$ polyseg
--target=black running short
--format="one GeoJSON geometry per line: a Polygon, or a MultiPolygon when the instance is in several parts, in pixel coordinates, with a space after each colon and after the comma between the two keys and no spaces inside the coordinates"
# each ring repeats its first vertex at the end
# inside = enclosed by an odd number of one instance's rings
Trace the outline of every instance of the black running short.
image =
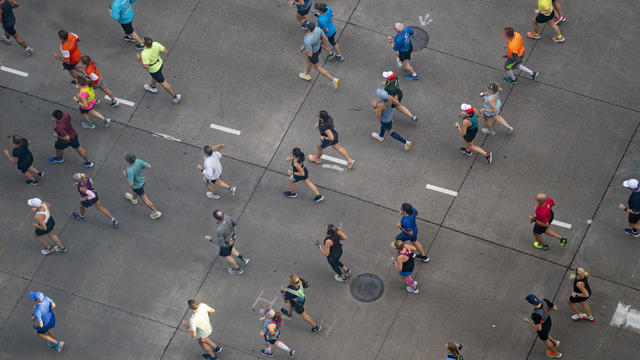
{"type": "Polygon", "coordinates": [[[333,46],[337,45],[336,44],[335,36],[335,32],[332,36],[328,37],[326,38],[328,38],[328,42],[333,46]]]}
{"type": "Polygon", "coordinates": [[[310,5],[307,9],[301,10],[300,11],[298,8],[297,13],[302,16],[306,16],[309,12],[311,8],[311,7],[310,5]]]}
{"type": "Polygon", "coordinates": [[[142,196],[145,194],[144,187],[144,183],[143,186],[142,186],[139,188],[132,189],[138,196],[142,196]]]}
{"type": "Polygon", "coordinates": [[[411,54],[413,50],[413,46],[411,44],[408,50],[409,51],[400,51],[398,55],[398,57],[401,62],[405,60],[411,60],[411,54]]]}
{"type": "Polygon", "coordinates": [[[134,31],[132,24],[132,22],[131,22],[127,24],[121,24],[121,26],[126,36],[127,35],[131,35],[134,31]]]}
{"type": "Polygon", "coordinates": [[[231,256],[233,245],[225,247],[223,247],[221,246],[219,250],[219,256],[224,257],[231,256]]]}
{"type": "Polygon", "coordinates": [[[293,309],[296,313],[300,314],[304,313],[304,302],[301,303],[296,301],[291,300],[290,303],[292,305],[293,309]]]}
{"type": "Polygon", "coordinates": [[[544,341],[548,339],[552,323],[551,321],[551,317],[548,317],[546,321],[542,324],[541,329],[538,333],[537,332],[539,338],[544,341]]]}
{"type": "Polygon", "coordinates": [[[12,36],[16,34],[16,30],[14,29],[14,25],[5,26],[3,23],[3,28],[8,34],[12,36]]]}
{"type": "Polygon", "coordinates": [[[163,64],[160,69],[157,71],[153,73],[150,73],[151,77],[159,83],[164,83],[165,81],[165,79],[163,75],[162,70],[163,64]]]}
{"type": "Polygon", "coordinates": [[[320,48],[317,52],[313,53],[313,55],[312,56],[308,56],[309,61],[313,64],[318,64],[319,60],[319,56],[322,50],[322,48],[320,48]]]}
{"type": "Polygon", "coordinates": [[[72,140],[68,142],[64,142],[59,139],[55,141],[54,146],[55,149],[59,150],[63,150],[70,146],[74,149],[77,149],[80,145],[78,140],[78,136],[76,135],[72,140]]]}
{"type": "Polygon", "coordinates": [[[65,62],[62,62],[63,69],[66,70],[74,70],[78,62],[77,62],[73,64],[69,64],[65,62]]]}
{"type": "Polygon", "coordinates": [[[576,296],[576,297],[571,296],[569,299],[570,302],[573,303],[580,303],[585,301],[589,299],[588,297],[580,297],[576,296]]]}
{"type": "Polygon", "coordinates": [[[99,199],[96,193],[96,197],[90,200],[82,201],[81,200],[81,205],[86,208],[88,208],[95,204],[99,199]]]}
{"type": "Polygon", "coordinates": [[[638,223],[639,220],[640,222],[640,214],[633,214],[629,213],[628,217],[628,221],[630,224],[634,224],[638,223]]]}
{"type": "Polygon", "coordinates": [[[475,138],[478,130],[477,126],[476,129],[473,129],[467,128],[466,134],[463,137],[464,140],[468,142],[472,142],[475,138]]]}
{"type": "Polygon", "coordinates": [[[535,21],[540,24],[546,23],[547,22],[553,20],[555,13],[553,10],[550,15],[545,15],[541,13],[540,13],[535,17],[535,21]]]}
{"type": "Polygon", "coordinates": [[[36,228],[35,231],[36,236],[42,236],[47,234],[53,230],[55,225],[55,222],[52,216],[50,216],[49,219],[46,224],[46,230],[41,230],[43,229],[36,228]]]}

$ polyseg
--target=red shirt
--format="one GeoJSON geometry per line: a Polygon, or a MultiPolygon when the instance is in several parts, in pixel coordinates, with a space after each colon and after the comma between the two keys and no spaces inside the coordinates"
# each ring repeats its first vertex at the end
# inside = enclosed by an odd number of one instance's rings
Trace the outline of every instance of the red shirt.
{"type": "Polygon", "coordinates": [[[539,205],[541,204],[536,205],[535,212],[536,220],[540,222],[545,223],[550,222],[551,218],[551,214],[552,208],[555,204],[554,200],[549,197],[547,197],[545,202],[543,205],[539,205]]]}
{"type": "Polygon", "coordinates": [[[70,115],[67,113],[63,113],[63,116],[61,120],[56,120],[55,131],[60,137],[64,137],[68,135],[70,140],[66,140],[59,139],[60,142],[68,143],[72,141],[77,135],[75,129],[72,127],[70,115]]]}

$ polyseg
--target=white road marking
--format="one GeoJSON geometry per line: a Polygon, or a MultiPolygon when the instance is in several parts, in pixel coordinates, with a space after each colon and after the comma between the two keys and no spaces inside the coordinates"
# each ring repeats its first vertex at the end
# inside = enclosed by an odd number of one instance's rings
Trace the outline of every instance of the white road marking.
{"type": "Polygon", "coordinates": [[[3,66],[0,66],[0,70],[7,72],[12,73],[19,76],[28,77],[29,74],[28,73],[17,70],[3,66]]]}
{"type": "MultiPolygon", "coordinates": [[[[116,97],[116,100],[121,104],[127,105],[132,107],[135,106],[135,103],[127,100],[116,97]]],[[[110,98],[106,95],[103,97],[108,100],[110,100],[110,98]]]]}
{"type": "Polygon", "coordinates": [[[344,168],[341,167],[336,165],[330,164],[323,164],[322,166],[323,168],[332,169],[340,171],[344,171],[344,168]]]}
{"type": "Polygon", "coordinates": [[[426,187],[427,189],[439,192],[453,196],[457,196],[458,193],[455,191],[444,188],[429,184],[427,184],[426,187]]]}
{"type": "Polygon", "coordinates": [[[241,133],[241,131],[226,127],[214,124],[212,124],[211,123],[210,128],[233,134],[239,136],[241,133]]]}
{"type": "Polygon", "coordinates": [[[432,22],[432,20],[428,18],[431,16],[427,13],[423,19],[422,16],[419,16],[419,20],[422,26],[424,26],[432,22]]]}
{"type": "Polygon", "coordinates": [[[266,299],[262,297],[264,293],[264,290],[261,290],[254,303],[252,306],[252,309],[256,310],[256,306],[259,302],[263,302],[269,305],[268,307],[272,309],[274,304],[277,300],[277,296],[271,301],[270,299],[266,299]]]}
{"type": "Polygon", "coordinates": [[[560,221],[554,219],[551,224],[555,225],[569,229],[571,229],[573,225],[560,221]]]}
{"type": "Polygon", "coordinates": [[[157,137],[161,137],[167,140],[179,142],[181,142],[181,140],[172,136],[160,133],[153,133],[153,136],[157,137]]]}
{"type": "Polygon", "coordinates": [[[330,156],[324,154],[321,156],[321,160],[322,159],[340,164],[346,166],[348,165],[348,162],[345,160],[330,156]]]}
{"type": "Polygon", "coordinates": [[[619,302],[610,323],[610,326],[631,328],[633,330],[640,333],[640,311],[632,309],[630,305],[625,305],[619,302]]]}

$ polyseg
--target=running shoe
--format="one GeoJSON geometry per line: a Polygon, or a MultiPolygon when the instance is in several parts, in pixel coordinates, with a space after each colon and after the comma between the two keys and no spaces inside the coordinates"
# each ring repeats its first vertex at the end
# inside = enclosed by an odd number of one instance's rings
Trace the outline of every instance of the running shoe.
{"type": "Polygon", "coordinates": [[[406,288],[406,290],[410,293],[417,294],[419,293],[419,289],[417,288],[412,288],[412,287],[407,285],[406,288]]]}
{"type": "Polygon", "coordinates": [[[414,115],[412,117],[411,115],[411,120],[416,121],[418,120],[418,116],[414,115]]]}
{"type": "Polygon", "coordinates": [[[588,316],[584,319],[590,322],[594,322],[595,320],[595,318],[591,315],[589,316],[588,316]]]}
{"type": "Polygon", "coordinates": [[[540,250],[545,250],[545,251],[549,249],[548,245],[544,244],[545,245],[541,245],[538,241],[535,241],[533,244],[535,248],[542,249],[540,250]]]}
{"type": "Polygon", "coordinates": [[[46,174],[42,171],[41,170],[38,174],[38,175],[40,178],[44,177],[44,174],[46,174]]]}
{"type": "Polygon", "coordinates": [[[336,59],[341,62],[345,59],[344,58],[342,55],[336,55],[336,59]]]}
{"type": "Polygon", "coordinates": [[[155,212],[151,214],[150,213],[150,218],[155,220],[156,219],[160,218],[162,214],[160,211],[157,211],[155,212]]]}
{"type": "Polygon", "coordinates": [[[348,161],[347,164],[347,169],[351,170],[352,169],[355,162],[356,161],[352,159],[348,161]]]}
{"type": "Polygon", "coordinates": [[[289,356],[290,354],[291,358],[294,358],[295,354],[295,350],[291,349],[289,351],[289,356]]]}
{"type": "Polygon", "coordinates": [[[290,319],[292,318],[292,314],[289,313],[285,308],[281,308],[280,311],[286,318],[290,319]]]}
{"type": "Polygon", "coordinates": [[[220,199],[220,195],[216,193],[214,193],[207,191],[206,194],[207,198],[214,199],[220,199]]]}
{"type": "Polygon", "coordinates": [[[95,163],[90,161],[88,161],[83,163],[83,167],[88,168],[93,168],[95,165],[95,163]]]}
{"type": "Polygon", "coordinates": [[[207,360],[216,360],[218,359],[217,356],[211,357],[209,354],[205,353],[206,354],[202,354],[202,357],[207,360]]]}
{"type": "Polygon", "coordinates": [[[129,35],[124,35],[123,38],[124,41],[132,43],[135,43],[135,39],[129,35]]]}
{"type": "Polygon", "coordinates": [[[381,137],[378,132],[373,132],[371,135],[371,137],[381,142],[384,141],[384,137],[381,137]]]}
{"type": "Polygon", "coordinates": [[[143,50],[144,48],[144,44],[140,43],[141,44],[135,44],[135,48],[138,50],[143,50]]]}
{"type": "Polygon", "coordinates": [[[174,104],[178,104],[180,102],[181,98],[181,94],[176,94],[172,99],[172,100],[174,104]]]}
{"type": "Polygon", "coordinates": [[[1,41],[7,44],[10,44],[11,40],[11,38],[8,38],[4,35],[0,35],[0,41],[1,41]]]}
{"type": "Polygon", "coordinates": [[[307,81],[311,80],[312,78],[309,74],[303,73],[299,73],[298,76],[300,78],[307,81]]]}
{"type": "Polygon", "coordinates": [[[319,164],[322,163],[322,160],[315,155],[309,154],[308,157],[309,161],[319,164]]]}
{"type": "Polygon", "coordinates": [[[245,265],[249,263],[250,261],[250,259],[246,257],[244,257],[241,259],[245,265]]]}
{"type": "Polygon", "coordinates": [[[405,151],[409,151],[411,147],[412,143],[412,141],[409,141],[407,140],[404,145],[404,149],[405,151]]]}
{"type": "Polygon", "coordinates": [[[30,57],[32,54],[34,50],[33,48],[29,47],[28,46],[25,50],[25,55],[26,57],[30,57]]]}
{"type": "Polygon", "coordinates": [[[488,152],[486,158],[487,161],[490,166],[492,163],[493,155],[492,157],[492,152],[488,152]]]}
{"type": "Polygon", "coordinates": [[[416,75],[410,75],[408,78],[408,79],[413,80],[419,80],[419,78],[420,78],[418,74],[414,74],[416,75]]]}
{"type": "Polygon", "coordinates": [[[42,249],[40,250],[42,251],[40,251],[42,255],[47,255],[52,253],[55,251],[51,248],[52,249],[44,248],[42,249]]]}
{"type": "Polygon", "coordinates": [[[540,39],[541,37],[539,33],[529,32],[527,32],[527,34],[528,38],[536,40],[540,39]]]}
{"type": "Polygon", "coordinates": [[[144,84],[144,89],[149,92],[153,93],[157,93],[158,91],[159,90],[155,87],[153,87],[149,84],[144,84]]]}
{"type": "Polygon", "coordinates": [[[418,260],[425,262],[429,262],[430,260],[431,259],[427,256],[425,255],[423,256],[416,256],[415,258],[418,260]]]}
{"type": "Polygon", "coordinates": [[[111,102],[110,106],[113,108],[115,108],[119,105],[119,101],[117,99],[112,101],[111,102]]]}
{"type": "Polygon", "coordinates": [[[82,123],[81,121],[81,127],[87,129],[94,129],[95,127],[95,125],[94,124],[83,121],[82,123]]]}
{"type": "Polygon", "coordinates": [[[313,333],[317,333],[321,330],[321,326],[319,325],[317,325],[311,329],[312,334],[313,333]]]}
{"type": "Polygon", "coordinates": [[[47,341],[47,345],[53,348],[55,348],[55,344],[54,346],[53,342],[49,341],[47,341]]]}
{"type": "Polygon", "coordinates": [[[515,84],[519,83],[518,82],[517,78],[515,79],[513,79],[509,77],[504,77],[503,80],[508,83],[515,84]]]}
{"type": "Polygon", "coordinates": [[[342,283],[346,281],[343,279],[342,278],[342,277],[336,274],[334,275],[334,279],[338,282],[342,283]]]}
{"type": "Polygon", "coordinates": [[[234,186],[233,186],[229,188],[229,190],[232,194],[232,196],[235,196],[235,194],[237,190],[238,189],[234,186]]]}
{"type": "Polygon", "coordinates": [[[64,161],[64,159],[57,159],[57,157],[49,157],[48,160],[49,163],[52,164],[56,164],[63,163],[64,161]]]}
{"type": "Polygon", "coordinates": [[[267,352],[265,349],[261,349],[260,351],[262,355],[263,355],[270,358],[274,357],[274,356],[273,352],[267,352]]]}
{"type": "Polygon", "coordinates": [[[111,121],[111,118],[105,118],[104,122],[104,126],[107,127],[108,127],[111,121]]]}
{"type": "Polygon", "coordinates": [[[554,17],[554,19],[553,20],[556,25],[558,25],[562,23],[566,22],[566,18],[562,16],[558,17],[554,17]]]}
{"type": "Polygon", "coordinates": [[[510,126],[507,126],[506,128],[506,132],[508,135],[512,134],[512,133],[514,130],[514,128],[510,126]]]}
{"type": "Polygon", "coordinates": [[[555,340],[555,345],[556,349],[558,346],[559,348],[560,342],[559,340],[555,340]]]}
{"type": "Polygon", "coordinates": [[[26,184],[28,185],[32,185],[34,186],[39,184],[37,180],[26,180],[26,184]]]}
{"type": "MultiPolygon", "coordinates": [[[[575,314],[571,316],[571,319],[574,321],[578,321],[582,320],[587,319],[587,315],[583,313],[579,313],[581,314],[575,314]]],[[[557,345],[556,346],[557,348],[557,345]]]]}
{"type": "Polygon", "coordinates": [[[567,238],[565,237],[564,237],[560,239],[560,243],[561,247],[565,247],[567,242],[567,238]]]}
{"type": "Polygon", "coordinates": [[[535,81],[538,77],[539,76],[539,72],[535,71],[533,71],[533,74],[531,76],[531,80],[535,81]]]}
{"type": "Polygon", "coordinates": [[[283,191],[284,196],[290,198],[297,198],[297,193],[293,193],[289,191],[285,191],[284,193],[283,191]]]}
{"type": "Polygon", "coordinates": [[[55,348],[57,352],[61,352],[64,345],[64,341],[58,341],[58,342],[55,347],[55,348]]]}
{"type": "Polygon", "coordinates": [[[626,234],[631,235],[635,237],[639,237],[640,235],[640,233],[631,228],[625,228],[624,231],[626,234]]]}
{"type": "Polygon", "coordinates": [[[244,270],[241,268],[236,269],[232,268],[228,268],[228,273],[234,275],[240,275],[244,273],[244,270]]]}
{"type": "Polygon", "coordinates": [[[314,202],[318,203],[323,201],[325,199],[323,195],[321,194],[319,194],[314,197],[314,202]]]}
{"type": "Polygon", "coordinates": [[[127,191],[124,195],[125,198],[130,201],[133,205],[137,205],[138,204],[138,200],[135,198],[134,198],[132,194],[128,192],[127,191]]]}
{"type": "Polygon", "coordinates": [[[563,36],[559,36],[561,37],[554,36],[552,39],[553,42],[556,43],[561,43],[565,42],[566,38],[563,36]]]}
{"type": "Polygon", "coordinates": [[[216,353],[220,353],[222,351],[222,347],[223,346],[219,345],[217,346],[212,350],[216,353]]]}
{"type": "Polygon", "coordinates": [[[84,221],[86,218],[83,216],[75,212],[72,212],[72,217],[77,220],[84,221]]]}
{"type": "Polygon", "coordinates": [[[60,248],[60,247],[56,245],[55,247],[54,245],[54,249],[56,252],[60,252],[64,253],[68,252],[68,248],[64,247],[60,248]]]}
{"type": "Polygon", "coordinates": [[[416,280],[413,280],[413,286],[416,287],[417,287],[418,283],[416,280]]]}
{"type": "Polygon", "coordinates": [[[460,149],[459,147],[459,151],[468,156],[471,156],[472,155],[472,151],[467,151],[465,147],[461,147],[460,149]]]}
{"type": "Polygon", "coordinates": [[[481,133],[487,135],[491,135],[491,136],[495,135],[495,131],[491,130],[490,130],[487,128],[482,128],[481,131],[481,133]]]}
{"type": "Polygon", "coordinates": [[[100,104],[101,100],[98,98],[96,98],[95,101],[94,105],[100,104]]]}
{"type": "Polygon", "coordinates": [[[334,57],[336,55],[335,52],[331,51],[330,53],[329,51],[328,57],[334,57]]]}
{"type": "Polygon", "coordinates": [[[335,90],[336,89],[337,89],[340,83],[340,79],[338,78],[334,78],[333,82],[335,90]]]}
{"type": "Polygon", "coordinates": [[[119,221],[116,219],[114,218],[111,220],[113,228],[117,228],[119,225],[119,221]]]}
{"type": "Polygon", "coordinates": [[[555,352],[551,350],[546,350],[546,355],[551,358],[559,358],[563,355],[559,352],[555,352]]]}

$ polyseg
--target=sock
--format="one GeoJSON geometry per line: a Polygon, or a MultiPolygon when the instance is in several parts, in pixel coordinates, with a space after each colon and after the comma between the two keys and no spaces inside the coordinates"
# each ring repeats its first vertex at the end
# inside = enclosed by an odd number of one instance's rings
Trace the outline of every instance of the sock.
{"type": "Polygon", "coordinates": [[[512,80],[516,80],[516,78],[512,70],[510,70],[510,69],[506,71],[508,77],[512,79],[512,80]]]}
{"type": "Polygon", "coordinates": [[[529,74],[529,75],[533,75],[533,71],[522,65],[519,65],[519,69],[529,74]]]}
{"type": "Polygon", "coordinates": [[[418,75],[417,74],[415,71],[412,73],[412,77],[413,75],[414,77],[418,75]]]}
{"type": "Polygon", "coordinates": [[[265,352],[270,353],[268,354],[272,354],[272,351],[271,346],[267,346],[269,347],[265,347],[265,352]]]}
{"type": "Polygon", "coordinates": [[[280,341],[279,340],[276,344],[277,347],[288,352],[290,351],[290,348],[285,344],[280,341]]]}
{"type": "Polygon", "coordinates": [[[404,144],[406,143],[406,140],[400,136],[400,135],[395,132],[392,132],[390,136],[404,144]]]}
{"type": "Polygon", "coordinates": [[[384,137],[385,132],[386,130],[381,126],[379,134],[380,137],[384,137]]]}
{"type": "Polygon", "coordinates": [[[243,259],[243,255],[241,254],[240,253],[237,257],[241,260],[243,259]]]}

